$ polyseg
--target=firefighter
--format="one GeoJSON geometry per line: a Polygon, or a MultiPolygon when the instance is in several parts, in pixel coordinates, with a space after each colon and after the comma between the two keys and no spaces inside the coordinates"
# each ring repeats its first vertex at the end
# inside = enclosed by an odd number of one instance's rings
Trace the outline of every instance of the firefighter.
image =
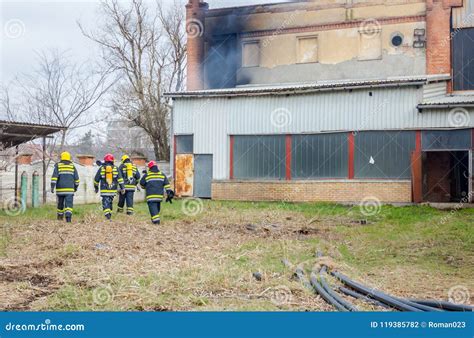
{"type": "Polygon", "coordinates": [[[119,195],[118,208],[117,212],[123,212],[126,203],[126,211],[127,215],[132,215],[134,212],[133,204],[134,200],[134,195],[135,189],[138,189],[137,185],[140,179],[140,174],[136,166],[132,163],[128,155],[123,155],[121,159],[122,161],[119,167],[119,171],[122,175],[124,179],[125,193],[119,195]]]}
{"type": "Polygon", "coordinates": [[[71,160],[71,156],[69,152],[62,152],[60,156],[60,162],[55,164],[51,180],[51,191],[53,194],[56,190],[57,200],[57,220],[63,220],[65,215],[66,222],[71,222],[73,210],[73,204],[74,194],[77,190],[80,182],[77,170],[71,160]]]}
{"type": "Polygon", "coordinates": [[[166,190],[167,196],[166,202],[167,200],[171,203],[175,193],[171,189],[170,184],[167,177],[159,170],[157,164],[153,161],[148,162],[148,170],[145,172],[140,181],[140,186],[146,190],[146,199],[151,217],[152,224],[160,224],[160,215],[161,203],[163,199],[164,194],[164,190],[166,190]]]}
{"type": "Polygon", "coordinates": [[[102,206],[105,218],[111,220],[113,200],[117,191],[121,194],[125,193],[123,176],[114,164],[114,158],[112,154],[106,154],[104,158],[104,162],[98,162],[100,166],[95,176],[94,185],[95,192],[98,193],[100,187],[100,193],[102,200],[102,206]]]}

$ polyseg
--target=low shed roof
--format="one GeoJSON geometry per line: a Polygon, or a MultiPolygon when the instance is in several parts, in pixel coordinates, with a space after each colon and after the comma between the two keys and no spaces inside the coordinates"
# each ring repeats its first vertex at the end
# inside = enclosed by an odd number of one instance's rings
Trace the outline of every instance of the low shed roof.
{"type": "Polygon", "coordinates": [[[322,91],[328,91],[352,89],[373,88],[380,88],[406,86],[421,86],[428,83],[446,81],[450,79],[450,74],[439,74],[435,75],[425,75],[402,77],[391,77],[383,79],[337,80],[325,81],[320,81],[308,83],[255,86],[242,86],[233,88],[217,89],[210,89],[194,91],[173,92],[165,93],[165,96],[173,98],[214,97],[239,96],[283,95],[307,93],[322,91]]]}
{"type": "Polygon", "coordinates": [[[1,145],[7,148],[16,146],[34,139],[51,135],[62,130],[66,129],[66,128],[58,126],[23,122],[0,120],[0,145],[1,145]]]}

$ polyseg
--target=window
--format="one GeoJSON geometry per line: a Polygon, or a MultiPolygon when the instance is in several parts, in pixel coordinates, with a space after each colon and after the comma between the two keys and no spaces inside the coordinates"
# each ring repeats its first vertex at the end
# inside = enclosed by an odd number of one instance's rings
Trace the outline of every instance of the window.
{"type": "Polygon", "coordinates": [[[391,42],[392,46],[397,47],[401,46],[403,42],[403,35],[401,33],[397,32],[398,33],[394,33],[391,38],[391,42]]]}
{"type": "Polygon", "coordinates": [[[416,133],[409,131],[372,131],[370,132],[361,132],[355,136],[354,162],[355,178],[378,178],[409,179],[411,176],[411,152],[415,149],[416,139],[416,133]]]}
{"type": "Polygon", "coordinates": [[[254,41],[252,42],[244,42],[242,46],[242,67],[258,67],[260,64],[260,52],[259,43],[258,41],[254,41]]]}
{"type": "Polygon", "coordinates": [[[452,39],[453,47],[452,45],[453,57],[453,86],[454,90],[462,91],[467,90],[474,90],[474,28],[458,29],[455,34],[452,34],[453,38],[452,39]]]}
{"type": "Polygon", "coordinates": [[[193,152],[193,135],[177,135],[176,138],[176,153],[179,154],[192,154],[193,152]]]}
{"type": "Polygon", "coordinates": [[[463,130],[440,130],[422,131],[422,150],[459,150],[470,149],[471,145],[471,129],[465,129],[463,130]]]}
{"type": "Polygon", "coordinates": [[[337,133],[335,134],[303,135],[294,135],[292,138],[292,178],[298,179],[311,178],[346,178],[348,174],[348,148],[347,133],[337,133]]]}
{"type": "Polygon", "coordinates": [[[297,55],[297,63],[311,63],[318,62],[318,40],[316,36],[310,36],[306,37],[302,37],[298,38],[297,55]]]}
{"type": "Polygon", "coordinates": [[[358,60],[362,61],[369,60],[376,60],[382,58],[382,51],[381,30],[380,28],[372,27],[367,27],[360,30],[359,55],[358,60]]]}
{"type": "Polygon", "coordinates": [[[285,179],[286,169],[286,152],[285,135],[279,136],[234,136],[233,151],[233,175],[235,179],[285,179]]]}

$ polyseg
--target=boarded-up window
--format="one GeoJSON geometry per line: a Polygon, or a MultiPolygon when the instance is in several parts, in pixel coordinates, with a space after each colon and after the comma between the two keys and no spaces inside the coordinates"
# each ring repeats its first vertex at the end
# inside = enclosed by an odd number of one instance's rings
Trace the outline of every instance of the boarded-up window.
{"type": "Polygon", "coordinates": [[[453,82],[454,90],[464,91],[467,90],[474,90],[474,28],[459,29],[453,36],[452,42],[453,44],[453,82]]]}
{"type": "Polygon", "coordinates": [[[382,50],[381,29],[370,28],[372,29],[364,29],[359,31],[360,35],[359,50],[359,55],[358,59],[362,61],[367,60],[374,60],[382,58],[382,50]]]}
{"type": "Polygon", "coordinates": [[[177,135],[176,138],[176,153],[179,154],[192,154],[193,152],[193,135],[177,135]]]}
{"type": "Polygon", "coordinates": [[[409,179],[411,176],[411,169],[410,156],[416,145],[416,133],[411,131],[371,131],[358,133],[355,137],[354,166],[356,178],[379,178],[402,179],[409,179]]]}
{"type": "Polygon", "coordinates": [[[298,38],[297,55],[297,63],[309,63],[318,62],[318,40],[316,36],[312,36],[308,37],[302,37],[298,38]]]}
{"type": "Polygon", "coordinates": [[[243,43],[242,48],[242,66],[245,67],[255,67],[259,66],[260,62],[260,50],[258,41],[253,41],[251,42],[247,42],[243,43]]]}
{"type": "Polygon", "coordinates": [[[286,157],[286,152],[285,135],[279,136],[234,136],[233,157],[233,171],[235,179],[285,179],[286,170],[285,161],[286,157]]]}
{"type": "Polygon", "coordinates": [[[333,134],[305,135],[296,135],[292,136],[292,177],[296,179],[317,178],[343,178],[347,177],[348,171],[348,145],[346,133],[337,133],[333,134]]]}

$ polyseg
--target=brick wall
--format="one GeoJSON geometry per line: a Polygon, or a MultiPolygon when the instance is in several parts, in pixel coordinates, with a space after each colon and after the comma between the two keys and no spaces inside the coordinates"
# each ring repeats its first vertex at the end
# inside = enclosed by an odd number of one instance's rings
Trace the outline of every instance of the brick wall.
{"type": "Polygon", "coordinates": [[[199,0],[190,0],[186,6],[186,21],[187,43],[187,80],[186,89],[189,91],[204,89],[203,62],[204,64],[204,34],[205,12],[208,8],[208,4],[199,0]]]}
{"type": "MultiPolygon", "coordinates": [[[[462,0],[427,0],[426,26],[427,28],[427,54],[426,58],[428,74],[451,74],[451,33],[450,28],[451,12],[451,8],[464,5],[462,0]]],[[[448,90],[451,91],[451,82],[448,85],[448,90]]]]}
{"type": "Polygon", "coordinates": [[[326,181],[218,181],[212,182],[212,198],[219,200],[238,200],[253,201],[264,200],[268,201],[275,200],[304,201],[352,202],[359,202],[368,197],[374,197],[378,199],[382,202],[404,203],[408,203],[412,202],[411,181],[369,181],[349,180],[337,181],[330,180],[326,181]]]}

